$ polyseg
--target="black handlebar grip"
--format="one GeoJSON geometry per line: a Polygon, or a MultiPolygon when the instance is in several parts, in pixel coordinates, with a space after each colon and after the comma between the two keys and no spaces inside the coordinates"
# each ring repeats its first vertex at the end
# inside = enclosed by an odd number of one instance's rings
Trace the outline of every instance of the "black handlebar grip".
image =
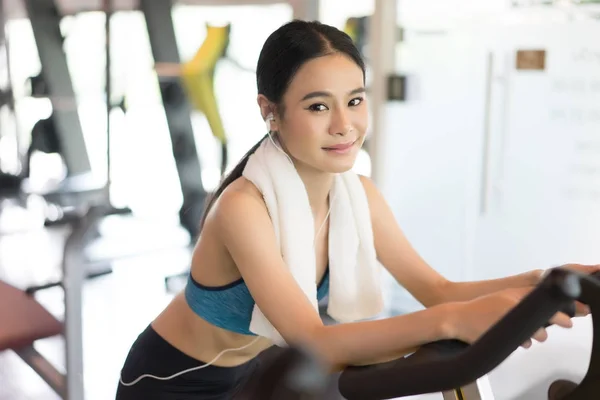
{"type": "Polygon", "coordinates": [[[579,296],[582,290],[577,277],[568,271],[558,269],[553,271],[529,294],[495,325],[488,330],[480,339],[470,345],[455,340],[433,343],[425,346],[409,357],[382,364],[359,367],[348,367],[339,377],[339,388],[342,395],[349,400],[370,400],[390,398],[446,391],[471,383],[496,367],[533,335],[533,333],[568,303],[573,303],[579,296]]]}
{"type": "MultiPolygon", "coordinates": [[[[576,303],[574,300],[573,302],[569,302],[562,307],[559,311],[567,315],[572,318],[575,317],[576,313],[576,303]]],[[[547,328],[553,324],[549,323],[546,323],[544,327],[547,328]]]]}
{"type": "MultiPolygon", "coordinates": [[[[575,301],[567,304],[559,311],[567,315],[572,318],[575,317],[576,313],[576,303],[575,301]]],[[[600,280],[600,271],[590,274],[589,276],[595,279],[600,280]]],[[[552,325],[548,322],[545,326],[546,328],[552,325]]]]}
{"type": "Polygon", "coordinates": [[[548,400],[559,400],[563,399],[577,387],[577,384],[571,381],[565,380],[557,380],[551,384],[548,390],[548,400]]]}

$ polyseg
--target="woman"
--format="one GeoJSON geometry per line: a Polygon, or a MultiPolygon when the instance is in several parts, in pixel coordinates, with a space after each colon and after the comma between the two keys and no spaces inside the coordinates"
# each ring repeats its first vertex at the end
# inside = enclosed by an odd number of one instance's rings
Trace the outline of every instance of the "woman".
{"type": "MultiPolygon", "coordinates": [[[[189,289],[203,306],[189,304],[184,293],[179,294],[137,339],[124,364],[117,399],[225,399],[234,397],[259,365],[257,355],[273,345],[269,339],[253,335],[249,330],[252,305],[256,304],[287,342],[308,344],[334,369],[402,356],[423,343],[453,338],[472,343],[522,298],[540,280],[541,270],[497,280],[463,283],[449,282],[424,262],[405,239],[382,195],[368,178],[361,177],[369,205],[377,258],[399,282],[427,308],[421,311],[388,319],[325,326],[285,266],[264,200],[257,188],[242,175],[249,156],[260,146],[259,142],[222,183],[209,203],[202,223],[202,234],[193,252],[189,289]]],[[[269,125],[269,130],[292,161],[305,187],[315,221],[317,274],[320,296],[327,293],[328,240],[330,235],[328,222],[329,194],[334,174],[351,170],[365,137],[368,120],[367,102],[365,96],[365,66],[350,37],[335,28],[315,22],[293,21],[276,30],[266,41],[259,57],[257,69],[258,103],[262,117],[269,125]],[[346,148],[333,152],[330,147],[341,144],[346,148]]],[[[569,328],[572,322],[565,314],[557,314],[551,322],[569,328]]],[[[541,329],[532,339],[543,341],[547,333],[541,329]]],[[[576,266],[586,272],[593,267],[576,266]]]]}

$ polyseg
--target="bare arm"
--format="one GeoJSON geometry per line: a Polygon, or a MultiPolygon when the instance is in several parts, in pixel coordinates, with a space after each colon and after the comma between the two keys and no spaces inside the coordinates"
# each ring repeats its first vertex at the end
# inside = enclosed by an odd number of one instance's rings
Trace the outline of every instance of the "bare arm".
{"type": "Polygon", "coordinates": [[[257,304],[263,313],[289,344],[305,344],[316,350],[334,369],[388,358],[407,353],[425,343],[448,338],[451,329],[447,327],[447,305],[442,305],[411,314],[380,320],[325,326],[284,263],[279,250],[270,218],[262,199],[244,192],[225,191],[216,205],[214,216],[219,236],[233,258],[257,304]]]}
{"type": "Polygon", "coordinates": [[[448,286],[444,296],[444,301],[466,301],[495,292],[510,288],[522,288],[531,287],[540,282],[541,271],[539,270],[502,278],[487,280],[467,282],[453,282],[448,286]]]}
{"type": "MultiPolygon", "coordinates": [[[[447,297],[452,301],[460,301],[483,295],[508,288],[525,288],[535,286],[541,281],[544,271],[543,269],[536,269],[530,271],[504,278],[480,281],[454,283],[447,293],[447,297]]],[[[586,274],[591,274],[600,271],[600,265],[566,264],[560,267],[570,269],[586,274]]],[[[578,314],[585,315],[589,313],[589,307],[582,304],[578,303],[578,314]]]]}
{"type": "Polygon", "coordinates": [[[401,230],[389,206],[380,192],[369,178],[361,176],[361,180],[366,192],[370,207],[377,256],[380,261],[400,285],[404,287],[419,301],[426,307],[448,302],[467,301],[475,298],[506,289],[528,287],[538,283],[542,272],[537,270],[505,278],[471,282],[453,282],[446,279],[424,261],[411,245],[401,230]]]}
{"type": "Polygon", "coordinates": [[[379,260],[401,286],[407,289],[414,297],[426,307],[430,307],[448,301],[445,294],[453,284],[426,263],[424,259],[413,248],[400,228],[392,211],[381,193],[375,185],[368,177],[360,176],[365,190],[369,204],[373,230],[376,252],[379,260]]]}

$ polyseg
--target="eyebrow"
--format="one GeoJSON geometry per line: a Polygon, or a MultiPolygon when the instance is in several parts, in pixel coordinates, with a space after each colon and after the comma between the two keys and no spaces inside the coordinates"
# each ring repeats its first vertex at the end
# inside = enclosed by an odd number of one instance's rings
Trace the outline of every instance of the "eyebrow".
{"type": "MultiPolygon", "coordinates": [[[[332,97],[332,95],[330,92],[322,91],[317,91],[306,94],[301,101],[304,101],[312,98],[321,97],[332,97]]],[[[349,92],[349,95],[353,95],[366,92],[366,90],[364,87],[360,87],[353,90],[349,92]]]]}

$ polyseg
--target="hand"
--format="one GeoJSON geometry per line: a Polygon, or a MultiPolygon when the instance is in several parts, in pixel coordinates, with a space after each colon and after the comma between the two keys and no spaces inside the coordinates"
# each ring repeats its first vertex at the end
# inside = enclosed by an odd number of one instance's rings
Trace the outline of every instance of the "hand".
{"type": "MultiPolygon", "coordinates": [[[[500,291],[462,303],[457,303],[451,318],[453,322],[451,325],[456,327],[454,333],[456,338],[468,343],[472,343],[476,341],[520,302],[533,288],[514,288],[500,291]]],[[[563,313],[556,313],[549,322],[551,324],[560,326],[566,328],[571,328],[573,324],[570,317],[563,313]]],[[[522,347],[529,348],[532,344],[532,339],[542,343],[548,338],[545,328],[540,328],[532,337],[522,344],[522,347]]]]}
{"type": "Polygon", "coordinates": [[[567,269],[579,272],[585,274],[592,274],[600,271],[600,264],[593,265],[573,264],[566,264],[561,266],[561,268],[567,269]]]}
{"type": "MultiPolygon", "coordinates": [[[[594,265],[572,264],[566,264],[559,267],[565,269],[575,271],[584,274],[589,275],[600,271],[600,264],[594,265]]],[[[576,311],[575,316],[580,317],[589,315],[591,311],[588,306],[579,302],[576,302],[576,311]]],[[[532,272],[537,275],[536,284],[540,282],[543,278],[544,270],[537,270],[532,272]]]]}

